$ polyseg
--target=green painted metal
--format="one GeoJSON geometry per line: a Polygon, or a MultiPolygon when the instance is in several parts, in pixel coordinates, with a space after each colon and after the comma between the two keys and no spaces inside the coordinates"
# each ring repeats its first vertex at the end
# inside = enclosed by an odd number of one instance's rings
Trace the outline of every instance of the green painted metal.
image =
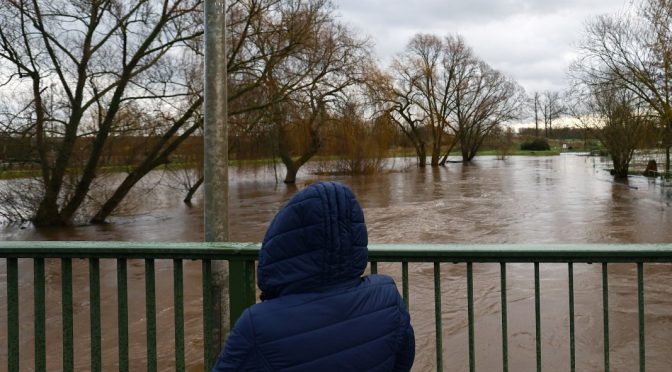
{"type": "Polygon", "coordinates": [[[370,264],[370,273],[374,275],[378,273],[378,266],[376,261],[371,261],[370,264]]]}
{"type": "Polygon", "coordinates": [[[44,259],[38,258],[33,261],[34,267],[34,338],[35,360],[35,371],[42,371],[46,370],[46,359],[45,308],[45,266],[44,259]]]}
{"type": "Polygon", "coordinates": [[[610,368],[609,363],[609,311],[608,288],[608,268],[607,263],[602,263],[602,275],[603,309],[603,318],[604,350],[604,371],[609,372],[610,368]]]}
{"type": "Polygon", "coordinates": [[[409,285],[409,283],[408,262],[404,261],[403,263],[402,261],[402,292],[403,298],[407,308],[408,309],[410,308],[409,285]]]}
{"type": "MultiPolygon", "coordinates": [[[[101,371],[100,284],[99,259],[110,258],[117,259],[117,267],[119,346],[119,370],[128,370],[128,304],[126,259],[147,258],[146,272],[148,345],[148,370],[154,370],[155,336],[156,318],[153,259],[172,259],[174,264],[175,338],[176,370],[185,370],[184,309],[182,259],[195,259],[203,261],[203,309],[210,309],[213,305],[211,260],[227,260],[234,265],[230,281],[240,283],[231,294],[232,308],[238,313],[255,302],[254,265],[259,253],[259,244],[239,243],[145,243],[123,242],[0,242],[0,258],[6,258],[7,266],[8,371],[19,371],[19,313],[18,258],[34,258],[35,334],[35,366],[38,371],[44,362],[43,334],[44,312],[44,258],[60,258],[62,267],[63,359],[64,370],[73,371],[72,258],[89,258],[90,307],[91,321],[91,371],[101,371]]],[[[503,371],[508,370],[507,314],[506,305],[506,264],[512,262],[533,262],[535,267],[535,308],[537,359],[537,370],[541,370],[541,330],[539,264],[550,262],[568,262],[569,297],[570,369],[575,371],[575,330],[573,262],[592,262],[603,263],[603,307],[608,310],[608,262],[637,262],[638,280],[639,351],[640,371],[645,371],[645,337],[644,262],[672,262],[672,244],[646,245],[409,245],[392,245],[370,245],[369,257],[373,262],[372,271],[377,271],[376,262],[402,262],[402,291],[405,302],[409,305],[408,262],[430,262],[434,264],[437,370],[443,370],[441,303],[441,278],[440,267],[442,262],[468,262],[468,288],[469,316],[473,317],[473,272],[470,268],[472,262],[499,262],[501,271],[503,371]]],[[[212,332],[204,332],[206,350],[203,355],[207,371],[217,355],[211,351],[222,346],[213,344],[212,332]]],[[[605,370],[609,369],[608,311],[605,315],[605,370]]],[[[210,328],[215,320],[211,312],[204,311],[204,331],[210,328]]],[[[470,344],[470,370],[475,362],[475,350],[470,344]]],[[[470,337],[473,342],[473,318],[470,321],[470,337]]]]}
{"type": "Polygon", "coordinates": [[[127,259],[117,259],[117,278],[118,310],[118,344],[119,372],[127,372],[129,369],[128,322],[128,304],[127,281],[127,259]]]}
{"type": "Polygon", "coordinates": [[[568,279],[569,311],[569,321],[570,343],[570,368],[571,372],[575,372],[576,368],[575,347],[575,327],[574,304],[574,282],[573,267],[573,263],[569,262],[568,265],[568,279]]]}
{"type": "Polygon", "coordinates": [[[646,370],[645,365],[645,314],[644,310],[645,306],[644,301],[644,274],[643,265],[642,261],[637,263],[638,283],[638,309],[639,331],[639,367],[640,372],[644,372],[646,370]]]}
{"type": "MultiPolygon", "coordinates": [[[[213,336],[211,331],[213,326],[212,305],[213,307],[212,294],[212,262],[209,260],[202,260],[202,277],[203,299],[203,310],[204,354],[204,371],[209,371],[214,362],[213,351],[213,336]]],[[[236,295],[232,293],[229,295],[233,300],[236,295]]]]}
{"type": "Polygon", "coordinates": [[[503,364],[502,368],[503,372],[508,372],[508,332],[507,297],[507,290],[506,263],[501,262],[500,265],[500,284],[501,300],[501,304],[502,342],[502,346],[503,364]]]}
{"type": "Polygon", "coordinates": [[[145,282],[146,322],[147,344],[147,372],[154,372],[157,370],[156,319],[156,304],[155,281],[155,264],[153,259],[145,259],[145,282]]]}
{"type": "Polygon", "coordinates": [[[230,274],[229,278],[230,308],[230,319],[232,326],[246,308],[254,304],[256,299],[255,270],[254,261],[245,261],[233,260],[229,262],[229,268],[230,274]]]}
{"type": "Polygon", "coordinates": [[[102,371],[102,358],[101,335],[101,319],[100,296],[100,267],[99,260],[95,258],[88,259],[89,260],[90,312],[91,358],[91,368],[92,372],[98,372],[102,371]]]}
{"type": "Polygon", "coordinates": [[[173,262],[173,275],[174,297],[174,311],[175,345],[175,363],[177,371],[185,371],[185,351],[184,328],[184,308],[183,285],[183,264],[181,259],[175,259],[173,262]]]}
{"type": "Polygon", "coordinates": [[[72,259],[68,258],[63,258],[61,261],[61,268],[62,286],[61,290],[62,298],[62,325],[63,331],[62,335],[63,347],[63,371],[74,371],[74,361],[73,314],[73,304],[72,271],[72,259]]]}
{"type": "MultiPolygon", "coordinates": [[[[645,262],[672,262],[672,244],[639,244],[617,245],[601,244],[587,245],[573,244],[482,245],[413,244],[373,244],[369,246],[369,260],[380,262],[503,262],[563,262],[599,262],[622,263],[645,262]]],[[[183,259],[252,260],[258,258],[260,244],[252,243],[178,243],[144,242],[30,242],[8,241],[0,243],[0,257],[15,258],[59,258],[63,257],[80,258],[126,258],[183,259]]]]}
{"type": "Polygon", "coordinates": [[[534,262],[534,271],[535,293],[535,328],[536,334],[535,338],[536,348],[536,368],[537,372],[541,372],[542,368],[541,338],[541,320],[540,313],[541,315],[540,302],[540,290],[539,267],[539,262],[534,262]]]}
{"type": "Polygon", "coordinates": [[[468,338],[469,360],[469,368],[470,372],[475,372],[475,353],[474,342],[475,344],[474,335],[474,310],[473,287],[473,266],[472,262],[467,262],[467,293],[468,315],[468,338]]]}
{"type": "Polygon", "coordinates": [[[441,289],[441,279],[440,262],[434,262],[434,286],[435,308],[435,318],[436,350],[436,363],[437,371],[443,371],[442,335],[441,289]]]}
{"type": "Polygon", "coordinates": [[[7,302],[8,316],[7,320],[8,340],[8,372],[19,372],[19,342],[20,338],[19,333],[19,298],[18,275],[18,260],[14,258],[7,259],[7,302]]]}

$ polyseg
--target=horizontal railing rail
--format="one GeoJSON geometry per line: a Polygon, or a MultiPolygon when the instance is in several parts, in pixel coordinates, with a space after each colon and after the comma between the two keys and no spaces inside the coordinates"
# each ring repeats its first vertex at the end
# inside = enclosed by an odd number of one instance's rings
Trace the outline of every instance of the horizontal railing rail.
{"type": "MultiPolygon", "coordinates": [[[[116,260],[117,329],[119,370],[129,370],[129,281],[128,260],[143,259],[144,263],[146,366],[148,371],[157,371],[157,296],[166,296],[156,290],[156,259],[173,261],[173,293],[175,370],[186,370],[185,353],[184,260],[201,260],[203,363],[205,371],[213,364],[219,346],[211,333],[214,317],[210,309],[213,305],[213,261],[229,261],[229,293],[231,322],[235,321],[244,308],[256,302],[255,265],[260,245],[251,243],[146,243],[124,242],[13,242],[0,242],[0,258],[5,258],[5,278],[6,294],[0,294],[0,305],[4,295],[7,311],[7,331],[0,335],[7,340],[7,369],[12,372],[21,370],[20,339],[32,338],[34,347],[34,367],[36,371],[47,370],[46,352],[45,259],[60,259],[62,339],[62,370],[69,371],[75,370],[73,307],[73,259],[88,260],[88,282],[90,333],[90,370],[102,371],[101,276],[101,260],[116,260]],[[20,284],[19,259],[33,259],[33,334],[20,334],[20,284]]],[[[637,295],[639,370],[644,371],[646,366],[644,290],[644,263],[672,263],[672,244],[598,245],[505,245],[371,244],[369,248],[370,272],[377,273],[379,261],[401,263],[402,295],[409,306],[409,263],[433,263],[436,369],[443,370],[441,279],[441,263],[464,263],[466,267],[468,358],[469,371],[475,370],[476,360],[473,263],[500,263],[502,370],[509,371],[507,293],[507,263],[532,263],[534,267],[534,296],[536,368],[542,370],[540,263],[567,263],[570,370],[576,370],[574,282],[574,263],[601,263],[604,355],[604,370],[609,371],[610,364],[608,263],[632,263],[637,265],[637,295]]]]}

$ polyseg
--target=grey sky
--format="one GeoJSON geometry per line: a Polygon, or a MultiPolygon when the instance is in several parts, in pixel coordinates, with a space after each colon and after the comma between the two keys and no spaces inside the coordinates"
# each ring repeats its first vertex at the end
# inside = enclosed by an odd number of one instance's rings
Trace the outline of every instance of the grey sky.
{"type": "Polygon", "coordinates": [[[561,89],[566,86],[565,78],[568,65],[573,58],[577,43],[581,38],[586,20],[599,14],[612,13],[623,10],[629,0],[405,0],[335,0],[342,20],[359,32],[369,35],[375,44],[375,52],[385,66],[396,53],[402,51],[411,36],[420,32],[441,35],[456,33],[463,35],[476,54],[494,67],[515,78],[528,92],[561,89]]]}

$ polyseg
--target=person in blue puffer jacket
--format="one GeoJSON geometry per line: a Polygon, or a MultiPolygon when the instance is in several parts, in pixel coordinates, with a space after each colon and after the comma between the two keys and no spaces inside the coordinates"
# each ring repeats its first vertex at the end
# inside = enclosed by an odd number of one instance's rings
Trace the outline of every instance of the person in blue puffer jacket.
{"type": "Polygon", "coordinates": [[[368,249],[367,231],[362,210],[353,193],[348,187],[336,182],[321,182],[309,186],[298,193],[279,211],[267,230],[260,252],[257,273],[262,302],[245,310],[233,328],[212,371],[410,371],[415,355],[415,340],[409,314],[392,278],[382,275],[362,276],[367,265],[368,249]]]}

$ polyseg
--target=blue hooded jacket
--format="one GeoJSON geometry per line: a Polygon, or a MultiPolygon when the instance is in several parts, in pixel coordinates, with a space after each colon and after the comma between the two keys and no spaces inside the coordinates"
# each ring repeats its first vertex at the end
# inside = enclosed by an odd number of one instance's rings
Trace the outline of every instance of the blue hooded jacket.
{"type": "Polygon", "coordinates": [[[412,365],[415,353],[414,335],[409,314],[392,278],[381,275],[362,276],[367,264],[367,233],[362,210],[352,191],[342,184],[330,182],[313,184],[295,195],[277,214],[268,229],[259,255],[258,284],[262,292],[262,302],[246,309],[232,330],[213,371],[409,371],[412,365]]]}

